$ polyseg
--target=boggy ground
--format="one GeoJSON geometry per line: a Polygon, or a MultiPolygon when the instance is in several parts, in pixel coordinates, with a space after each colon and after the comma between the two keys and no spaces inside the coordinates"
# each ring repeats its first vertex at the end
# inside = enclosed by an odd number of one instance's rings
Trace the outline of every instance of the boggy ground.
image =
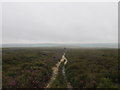
{"type": "Polygon", "coordinates": [[[55,64],[59,61],[63,52],[63,50],[62,49],[52,48],[4,48],[2,54],[2,62],[3,70],[2,81],[3,85],[2,83],[3,88],[42,88],[46,87],[46,86],[52,75],[52,69],[55,64]]]}
{"type": "Polygon", "coordinates": [[[51,84],[50,88],[67,88],[71,86],[73,87],[71,88],[116,88],[120,87],[120,85],[118,82],[118,78],[120,78],[120,76],[118,72],[118,65],[119,61],[118,56],[118,50],[116,49],[100,49],[94,48],[82,49],[84,48],[71,49],[67,48],[65,56],[67,59],[67,63],[65,66],[63,62],[57,66],[56,64],[59,62],[60,61],[64,51],[63,48],[4,48],[2,54],[2,63],[3,68],[2,73],[3,73],[2,78],[2,83],[3,88],[46,88],[46,87],[51,79],[54,70],[58,72],[57,73],[54,79],[51,84]],[[56,65],[57,69],[55,68],[55,64],[56,65]]]}
{"type": "Polygon", "coordinates": [[[69,81],[73,87],[74,88],[116,88],[120,87],[120,84],[118,78],[120,78],[120,76],[118,74],[118,65],[119,61],[118,56],[118,49],[99,49],[101,48],[97,49],[93,48],[89,48],[87,49],[67,49],[66,56],[69,61],[67,65],[66,66],[66,74],[69,81]]]}

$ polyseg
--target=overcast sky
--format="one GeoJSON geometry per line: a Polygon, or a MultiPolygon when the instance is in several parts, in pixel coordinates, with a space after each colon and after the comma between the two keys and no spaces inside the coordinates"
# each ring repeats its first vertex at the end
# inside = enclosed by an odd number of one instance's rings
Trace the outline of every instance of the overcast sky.
{"type": "Polygon", "coordinates": [[[116,43],[118,40],[118,11],[117,2],[115,3],[106,3],[108,2],[101,3],[97,3],[93,2],[87,3],[78,2],[74,3],[63,2],[53,3],[54,2],[48,3],[21,3],[17,3],[13,2],[15,3],[3,3],[2,6],[2,19],[3,29],[2,33],[3,37],[3,43],[116,43]]]}

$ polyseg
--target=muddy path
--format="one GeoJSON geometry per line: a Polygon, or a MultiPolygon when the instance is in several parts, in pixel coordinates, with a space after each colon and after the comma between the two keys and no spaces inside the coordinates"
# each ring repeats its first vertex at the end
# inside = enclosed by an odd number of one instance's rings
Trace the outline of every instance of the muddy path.
{"type": "Polygon", "coordinates": [[[58,70],[61,63],[62,62],[64,61],[64,55],[63,53],[61,60],[58,62],[57,63],[52,69],[53,71],[52,76],[46,87],[46,88],[50,88],[50,86],[56,78],[58,74],[58,70]]]}
{"type": "Polygon", "coordinates": [[[67,78],[65,72],[65,68],[64,65],[62,71],[64,78],[64,79],[67,84],[67,88],[73,88],[70,83],[70,82],[67,81],[67,78]]]}
{"type": "Polygon", "coordinates": [[[66,75],[65,69],[65,65],[66,65],[68,61],[66,57],[65,56],[65,52],[64,54],[64,58],[65,62],[64,60],[64,65],[62,69],[62,73],[64,77],[64,79],[67,84],[67,88],[72,89],[73,88],[70,83],[71,82],[68,82],[66,75]]]}
{"type": "Polygon", "coordinates": [[[47,85],[46,88],[51,88],[51,85],[56,78],[58,74],[58,70],[61,63],[62,62],[64,62],[64,66],[62,68],[62,73],[64,77],[65,82],[67,82],[67,88],[72,88],[71,84],[67,81],[67,78],[65,72],[65,66],[67,63],[68,62],[65,56],[65,52],[62,56],[61,60],[52,68],[53,72],[52,77],[51,76],[50,80],[47,85]]]}

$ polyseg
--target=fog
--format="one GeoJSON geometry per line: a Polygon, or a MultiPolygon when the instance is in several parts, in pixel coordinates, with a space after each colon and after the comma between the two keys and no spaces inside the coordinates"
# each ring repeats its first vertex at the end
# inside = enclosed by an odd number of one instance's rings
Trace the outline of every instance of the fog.
{"type": "Polygon", "coordinates": [[[52,3],[54,2],[48,3],[49,2],[43,3],[42,2],[36,3],[17,3],[13,2],[15,3],[3,3],[2,6],[2,38],[3,36],[2,42],[3,44],[8,43],[117,43],[118,39],[118,7],[117,2],[115,3],[109,3],[105,2],[101,3],[89,2],[91,3],[74,2],[76,3],[70,2],[66,2],[52,3]]]}

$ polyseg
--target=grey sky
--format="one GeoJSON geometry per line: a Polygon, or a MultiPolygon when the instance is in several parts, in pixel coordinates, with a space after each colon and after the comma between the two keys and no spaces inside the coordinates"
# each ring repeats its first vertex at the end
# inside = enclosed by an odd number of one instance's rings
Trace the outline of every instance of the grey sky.
{"type": "Polygon", "coordinates": [[[70,2],[69,3],[65,2],[53,3],[54,2],[48,3],[49,2],[45,3],[3,3],[2,12],[3,18],[2,16],[3,30],[3,34],[2,32],[3,38],[3,43],[55,43],[53,42],[62,43],[72,43],[70,42],[76,43],[74,42],[81,43],[114,43],[118,41],[118,11],[117,2],[115,3],[106,3],[108,2],[101,3],[97,3],[93,2],[87,3],[78,2],[74,3],[70,2]]]}

